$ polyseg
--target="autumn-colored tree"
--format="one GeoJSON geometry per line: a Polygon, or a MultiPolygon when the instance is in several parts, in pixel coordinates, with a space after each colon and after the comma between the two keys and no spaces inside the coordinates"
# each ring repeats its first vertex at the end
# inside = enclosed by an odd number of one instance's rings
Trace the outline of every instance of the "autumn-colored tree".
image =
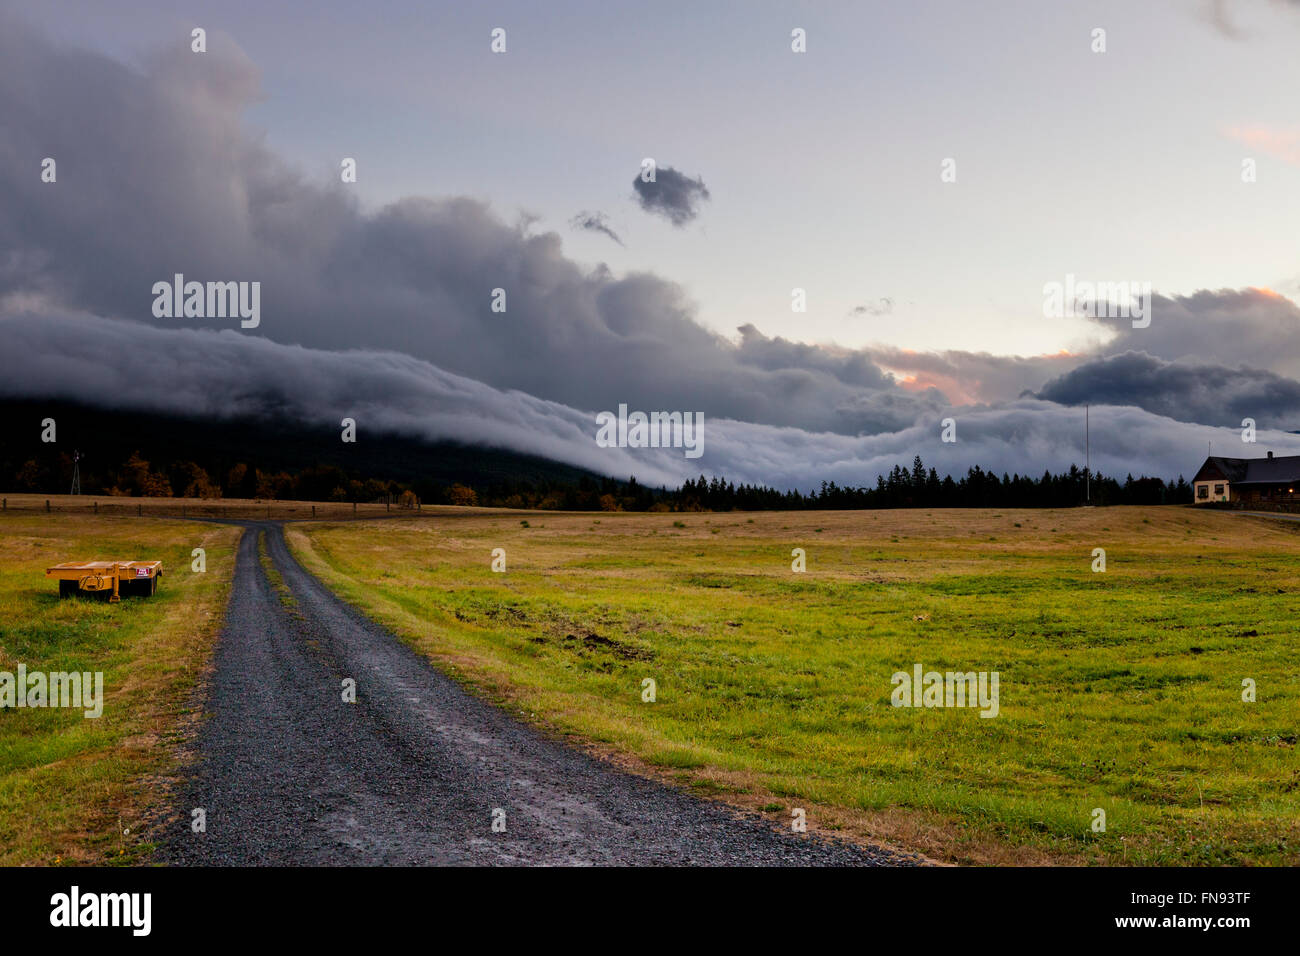
{"type": "Polygon", "coordinates": [[[265,500],[282,499],[288,498],[293,486],[293,477],[286,472],[270,473],[264,473],[260,469],[255,471],[256,478],[255,493],[256,498],[265,500]]]}
{"type": "Polygon", "coordinates": [[[473,506],[477,505],[478,499],[477,494],[472,488],[459,484],[455,484],[448,490],[448,497],[451,504],[462,506],[473,506]]]}
{"type": "Polygon", "coordinates": [[[173,493],[171,484],[165,475],[151,470],[149,461],[143,459],[137,449],[128,459],[123,466],[119,484],[131,494],[150,497],[171,497],[173,493]]]}
{"type": "Polygon", "coordinates": [[[138,450],[131,454],[122,467],[118,485],[131,494],[141,494],[148,481],[149,467],[150,463],[142,458],[138,450]]]}
{"type": "Polygon", "coordinates": [[[141,492],[144,497],[173,497],[173,489],[168,479],[160,473],[151,471],[147,475],[141,492]]]}
{"type": "Polygon", "coordinates": [[[222,497],[221,488],[213,482],[207,472],[195,462],[187,461],[176,465],[173,470],[173,474],[176,479],[176,486],[183,488],[182,497],[191,498],[218,499],[222,497]]]}

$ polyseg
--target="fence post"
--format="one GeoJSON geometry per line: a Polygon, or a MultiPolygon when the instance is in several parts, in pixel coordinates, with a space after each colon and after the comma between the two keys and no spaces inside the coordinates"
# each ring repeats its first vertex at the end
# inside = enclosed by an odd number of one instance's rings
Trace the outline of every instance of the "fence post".
{"type": "Polygon", "coordinates": [[[45,505],[45,509],[48,514],[51,510],[50,500],[46,499],[45,505]]]}
{"type": "Polygon", "coordinates": [[[97,515],[98,513],[98,503],[96,500],[94,503],[93,501],[93,506],[94,514],[97,515]]]}
{"type": "Polygon", "coordinates": [[[3,500],[3,506],[0,510],[4,510],[7,511],[7,498],[6,498],[4,499],[3,500]]]}

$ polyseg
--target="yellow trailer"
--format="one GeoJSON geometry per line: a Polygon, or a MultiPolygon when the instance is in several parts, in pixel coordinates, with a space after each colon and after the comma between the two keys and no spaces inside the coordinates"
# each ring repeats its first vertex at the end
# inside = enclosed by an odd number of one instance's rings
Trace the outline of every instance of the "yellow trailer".
{"type": "Polygon", "coordinates": [[[148,596],[156,593],[159,578],[163,575],[162,561],[93,561],[81,563],[73,562],[60,564],[47,569],[45,576],[59,580],[59,593],[61,598],[71,597],[80,591],[91,592],[109,592],[109,603],[120,602],[120,594],[136,594],[148,596]]]}

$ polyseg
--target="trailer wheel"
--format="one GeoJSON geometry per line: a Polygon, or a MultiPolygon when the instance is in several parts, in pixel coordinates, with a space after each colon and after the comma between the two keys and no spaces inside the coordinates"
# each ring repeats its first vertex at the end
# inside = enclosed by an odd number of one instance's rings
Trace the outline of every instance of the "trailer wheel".
{"type": "Polygon", "coordinates": [[[75,596],[78,589],[76,582],[68,580],[59,580],[59,595],[61,599],[67,599],[75,596]]]}

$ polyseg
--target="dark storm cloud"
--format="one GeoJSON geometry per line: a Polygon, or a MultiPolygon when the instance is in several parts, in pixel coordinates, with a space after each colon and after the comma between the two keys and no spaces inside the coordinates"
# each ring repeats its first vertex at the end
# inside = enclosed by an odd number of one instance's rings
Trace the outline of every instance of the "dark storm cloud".
{"type": "Polygon", "coordinates": [[[655,171],[655,181],[647,182],[639,172],[632,182],[639,205],[644,211],[665,217],[676,227],[682,227],[697,217],[700,203],[710,199],[710,194],[701,177],[692,179],[672,167],[660,166],[655,171]]]}
{"type": "MultiPolygon", "coordinates": [[[[557,233],[532,233],[527,223],[508,223],[483,203],[465,198],[407,198],[367,213],[340,181],[312,182],[285,164],[241,125],[242,111],[260,95],[257,71],[229,40],[209,32],[208,54],[192,54],[186,41],[141,72],[94,54],[55,47],[16,20],[0,22],[0,201],[0,309],[49,309],[121,317],[170,328],[231,328],[221,319],[152,317],[153,284],[181,272],[188,280],[261,282],[261,336],[314,348],[400,351],[499,389],[514,389],[579,408],[649,408],[700,411],[707,415],[852,434],[897,422],[907,407],[927,407],[906,393],[876,404],[870,392],[899,392],[868,360],[764,344],[757,334],[740,347],[702,326],[679,285],[642,272],[616,277],[604,268],[586,269],[565,256],[557,233]],[[47,154],[58,161],[57,183],[40,182],[40,161],[47,154]],[[505,312],[492,311],[493,289],[505,290],[505,312]]],[[[702,194],[675,170],[659,169],[660,205],[667,210],[702,194]]]]}
{"type": "Polygon", "coordinates": [[[1142,352],[1129,352],[1089,362],[1046,384],[1037,394],[1038,398],[1072,406],[1087,403],[1137,406],[1158,415],[1179,420],[1238,428],[1244,418],[1252,418],[1260,425],[1291,430],[1300,427],[1300,382],[1264,370],[1244,368],[1233,369],[1204,363],[1168,362],[1142,352]]]}
{"type": "Polygon", "coordinates": [[[620,245],[625,245],[621,239],[608,224],[608,220],[605,214],[601,212],[592,212],[582,211],[570,220],[571,227],[578,230],[591,231],[605,235],[620,245]]]}

